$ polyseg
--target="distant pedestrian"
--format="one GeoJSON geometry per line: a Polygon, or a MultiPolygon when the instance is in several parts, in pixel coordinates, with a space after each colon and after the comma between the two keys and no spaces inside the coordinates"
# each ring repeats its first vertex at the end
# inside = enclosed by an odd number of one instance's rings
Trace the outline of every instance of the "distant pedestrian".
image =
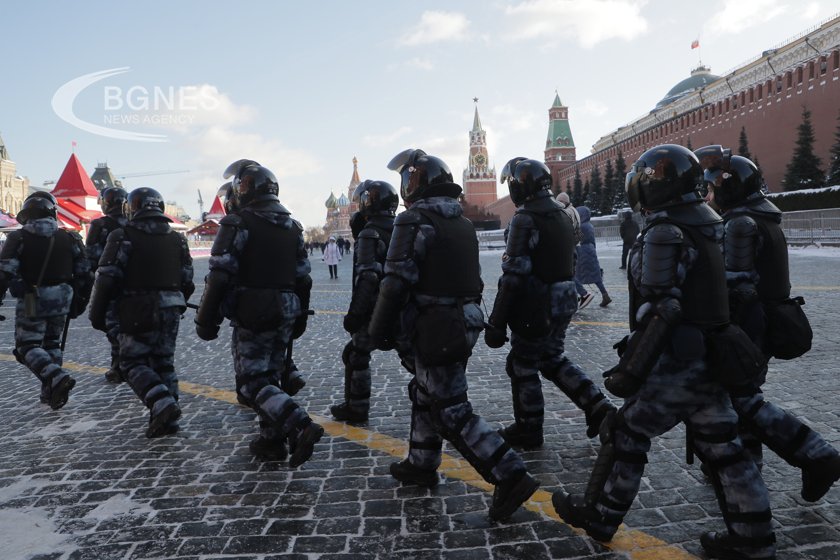
{"type": "Polygon", "coordinates": [[[335,237],[331,236],[325,250],[322,259],[329,267],[330,279],[338,279],[337,270],[337,265],[342,259],[341,255],[339,251],[335,237]]]}
{"type": "Polygon", "coordinates": [[[630,249],[638,236],[640,232],[639,226],[633,218],[633,213],[630,211],[624,211],[622,214],[622,220],[619,227],[623,244],[620,269],[625,271],[627,258],[630,249]]]}
{"type": "Polygon", "coordinates": [[[581,297],[581,308],[585,305],[583,301],[587,295],[591,301],[591,295],[583,288],[582,284],[596,284],[603,298],[599,305],[606,308],[612,300],[603,283],[603,273],[597,256],[594,226],[590,223],[591,212],[589,208],[584,205],[577,209],[581,222],[581,241],[577,251],[576,279],[579,284],[578,292],[581,297]]]}

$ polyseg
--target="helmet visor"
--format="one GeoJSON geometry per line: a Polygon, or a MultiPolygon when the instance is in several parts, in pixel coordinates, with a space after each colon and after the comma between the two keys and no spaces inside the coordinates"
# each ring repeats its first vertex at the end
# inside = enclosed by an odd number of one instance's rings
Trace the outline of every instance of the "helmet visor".
{"type": "Polygon", "coordinates": [[[721,145],[711,145],[700,148],[694,152],[698,159],[701,166],[704,170],[715,169],[723,169],[728,168],[729,162],[730,150],[723,149],[721,145]]]}
{"type": "Polygon", "coordinates": [[[398,172],[402,175],[404,168],[414,163],[419,156],[426,155],[423,150],[415,149],[407,149],[393,157],[391,161],[387,164],[388,169],[398,172]]]}
{"type": "Polygon", "coordinates": [[[223,178],[226,179],[237,176],[241,170],[241,169],[250,165],[255,165],[259,166],[260,164],[253,160],[245,159],[241,159],[234,162],[228,166],[225,170],[223,174],[223,178]]]}

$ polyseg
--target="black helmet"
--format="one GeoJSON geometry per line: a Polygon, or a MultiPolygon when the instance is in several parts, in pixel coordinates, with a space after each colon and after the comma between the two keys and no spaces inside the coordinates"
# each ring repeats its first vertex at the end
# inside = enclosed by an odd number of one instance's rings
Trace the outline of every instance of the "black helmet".
{"type": "Polygon", "coordinates": [[[630,206],[635,210],[655,210],[687,202],[696,202],[702,200],[698,191],[702,186],[702,169],[695,154],[683,146],[672,144],[665,144],[649,149],[641,155],[626,176],[626,190],[630,206]]]}
{"type": "Polygon", "coordinates": [[[164,214],[165,203],[163,197],[157,190],[146,187],[141,187],[133,190],[129,193],[123,209],[124,215],[130,220],[149,218],[163,218],[168,220],[164,214]]]}
{"type": "Polygon", "coordinates": [[[239,160],[230,165],[224,172],[224,178],[232,178],[231,187],[236,198],[238,206],[243,207],[258,201],[279,201],[278,197],[279,187],[276,177],[271,171],[252,160],[239,160]]]}
{"type": "Polygon", "coordinates": [[[353,239],[357,239],[359,235],[364,228],[366,224],[366,218],[360,211],[356,211],[351,214],[349,221],[349,223],[353,239]]]}
{"type": "Polygon", "coordinates": [[[46,191],[35,191],[27,196],[26,200],[33,198],[40,198],[44,199],[49,200],[52,204],[57,206],[57,201],[55,197],[50,192],[46,191]]]}
{"type": "Polygon", "coordinates": [[[120,187],[107,187],[100,192],[99,201],[103,214],[115,217],[123,215],[123,206],[128,197],[127,191],[120,187]]]}
{"type": "Polygon", "coordinates": [[[550,171],[543,162],[522,157],[516,157],[507,162],[501,172],[500,183],[507,183],[512,202],[518,206],[531,199],[538,193],[542,191],[547,191],[551,188],[552,182],[550,171]]]}
{"type": "Polygon", "coordinates": [[[39,191],[28,196],[25,200],[21,208],[16,217],[17,221],[21,224],[25,224],[31,220],[42,218],[51,218],[56,219],[56,207],[55,198],[49,193],[39,191]]]}
{"type": "Polygon", "coordinates": [[[713,203],[722,210],[727,210],[746,200],[751,196],[761,192],[763,184],[762,174],[755,164],[750,160],[742,156],[731,155],[731,150],[723,148],[719,145],[711,145],[699,149],[695,152],[704,170],[704,180],[706,185],[713,190],[713,203]]]}
{"type": "Polygon", "coordinates": [[[237,201],[232,188],[232,182],[228,181],[220,187],[216,195],[222,202],[226,213],[229,214],[236,212],[239,208],[237,201]]]}
{"type": "Polygon", "coordinates": [[[399,196],[395,188],[391,184],[384,181],[372,180],[365,180],[357,186],[353,193],[352,198],[353,202],[357,203],[359,207],[359,212],[366,217],[374,215],[395,215],[399,202],[399,196]]]}
{"type": "Polygon", "coordinates": [[[434,156],[427,155],[422,149],[407,149],[394,157],[386,167],[399,173],[401,177],[401,195],[404,202],[411,203],[423,198],[434,196],[448,196],[456,199],[461,192],[461,187],[453,182],[453,176],[448,166],[440,159],[434,156]]]}

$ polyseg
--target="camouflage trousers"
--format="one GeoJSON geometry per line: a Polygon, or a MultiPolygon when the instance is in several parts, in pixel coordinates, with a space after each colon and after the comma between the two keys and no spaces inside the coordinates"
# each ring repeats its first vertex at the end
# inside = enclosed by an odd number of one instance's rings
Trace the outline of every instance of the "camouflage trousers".
{"type": "Polygon", "coordinates": [[[765,381],[767,372],[766,367],[760,380],[752,387],[747,390],[731,391],[732,404],[739,416],[740,436],[756,464],[762,466],[762,443],[774,451],[777,455],[791,465],[801,469],[818,461],[832,458],[838,456],[838,451],[823,439],[821,435],[810,428],[788,411],[772,403],[765,401],[760,387],[765,381]]]}
{"type": "MultiPolygon", "coordinates": [[[[425,366],[418,357],[415,361],[415,378],[410,382],[408,390],[412,408],[408,459],[411,464],[424,470],[436,470],[441,464],[442,440],[447,439],[488,483],[495,484],[516,478],[526,471],[525,465],[520,457],[488,423],[474,413],[467,395],[466,361],[440,366],[425,366]]],[[[480,330],[469,328],[467,334],[470,348],[476,343],[480,330]]]]}
{"type": "Polygon", "coordinates": [[[294,318],[290,318],[282,323],[278,328],[267,331],[253,331],[240,326],[233,327],[231,349],[236,378],[237,392],[259,415],[261,436],[274,441],[282,441],[291,435],[296,435],[312,422],[309,416],[293,399],[282,390],[280,381],[286,369],[286,351],[290,343],[294,318]]]}
{"type": "Polygon", "coordinates": [[[62,367],[63,363],[63,354],[61,348],[61,339],[66,319],[66,314],[43,317],[30,318],[26,316],[22,299],[19,299],[16,306],[15,335],[15,355],[19,362],[31,370],[41,383],[41,395],[42,401],[49,398],[50,392],[60,381],[69,375],[62,367]]]}
{"type": "MultiPolygon", "coordinates": [[[[344,388],[344,399],[350,409],[359,413],[367,413],[370,407],[371,385],[371,373],[370,368],[371,354],[374,348],[366,326],[352,335],[351,340],[346,344],[342,354],[342,360],[345,367],[344,388]]],[[[396,342],[397,351],[401,359],[401,363],[409,372],[413,373],[414,361],[410,344],[406,339],[398,338],[396,342]]]]}
{"type": "Polygon", "coordinates": [[[693,434],[696,453],[709,468],[723,517],[730,534],[754,540],[753,552],[771,556],[773,551],[770,505],[767,490],[756,466],[746,453],[737,432],[737,415],[732,407],[728,393],[708,375],[704,359],[682,361],[665,352],[661,357],[639,391],[625,402],[618,413],[612,436],[615,455],[602,490],[595,501],[595,507],[604,516],[605,524],[614,530],[625,516],[638,492],[652,438],[662,434],[684,421],[693,434]]]}
{"type": "MultiPolygon", "coordinates": [[[[544,416],[544,399],[541,382],[540,374],[555,385],[579,408],[589,415],[603,403],[607,403],[606,397],[579,366],[565,355],[565,345],[566,331],[575,312],[574,311],[552,318],[550,331],[547,335],[536,338],[528,338],[511,332],[511,349],[506,362],[506,371],[511,380],[511,390],[513,399],[514,415],[517,424],[537,432],[542,431],[544,416]]],[[[576,297],[574,303],[576,308],[576,297]]]]}
{"type": "MultiPolygon", "coordinates": [[[[160,319],[157,331],[132,334],[120,332],[118,336],[119,350],[119,366],[133,390],[150,410],[157,401],[177,401],[179,397],[178,381],[174,366],[174,358],[176,343],[181,317],[181,309],[177,307],[168,307],[159,309],[160,319]]],[[[165,406],[169,402],[163,402],[158,408],[165,406]]]]}
{"type": "Polygon", "coordinates": [[[106,332],[106,336],[111,348],[111,361],[112,365],[117,365],[119,360],[119,320],[116,299],[107,306],[105,318],[106,332]]]}

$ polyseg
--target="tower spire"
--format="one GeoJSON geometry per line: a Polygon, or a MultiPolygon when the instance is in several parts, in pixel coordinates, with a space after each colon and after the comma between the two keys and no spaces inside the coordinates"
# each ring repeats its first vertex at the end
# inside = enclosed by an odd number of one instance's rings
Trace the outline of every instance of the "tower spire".
{"type": "Polygon", "coordinates": [[[479,116],[477,104],[478,102],[478,98],[474,96],[473,100],[475,104],[474,120],[473,125],[472,132],[475,132],[483,130],[479,116]]]}

